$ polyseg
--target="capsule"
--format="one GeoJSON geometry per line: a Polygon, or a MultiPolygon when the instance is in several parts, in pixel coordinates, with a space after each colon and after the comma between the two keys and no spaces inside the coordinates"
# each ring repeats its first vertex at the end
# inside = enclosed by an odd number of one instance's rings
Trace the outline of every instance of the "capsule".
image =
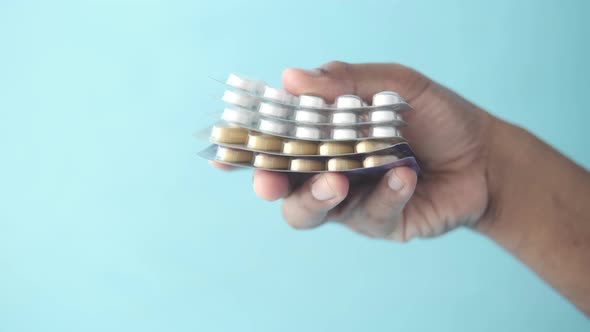
{"type": "Polygon", "coordinates": [[[254,164],[253,162],[254,167],[270,169],[287,169],[289,166],[289,158],[280,156],[270,155],[258,153],[254,158],[254,164]]]}
{"type": "Polygon", "coordinates": [[[212,127],[211,136],[211,140],[215,142],[221,143],[234,144],[245,144],[248,138],[248,130],[244,128],[235,126],[227,125],[216,125],[212,127]]]}
{"type": "Polygon", "coordinates": [[[290,163],[290,170],[302,172],[307,171],[321,171],[325,169],[325,161],[316,159],[305,159],[299,158],[297,159],[292,159],[290,163]]]}
{"type": "Polygon", "coordinates": [[[226,147],[218,146],[216,154],[216,160],[221,161],[235,163],[249,163],[252,161],[253,153],[250,151],[239,150],[226,147]]]}
{"type": "Polygon", "coordinates": [[[362,168],[362,163],[358,160],[342,158],[332,158],[328,160],[327,165],[327,170],[330,171],[341,171],[353,169],[362,168]]]}
{"type": "Polygon", "coordinates": [[[352,143],[334,142],[324,142],[319,144],[319,154],[327,156],[332,155],[338,155],[352,153],[354,152],[354,148],[352,143]]]}
{"type": "Polygon", "coordinates": [[[284,142],[282,152],[286,154],[293,155],[316,155],[318,152],[318,143],[309,141],[289,140],[291,141],[284,142]]]}
{"type": "Polygon", "coordinates": [[[266,151],[281,151],[283,143],[281,138],[275,136],[265,135],[260,133],[252,132],[248,135],[248,138],[246,146],[252,149],[266,151]]]}
{"type": "Polygon", "coordinates": [[[356,142],[355,148],[355,152],[360,153],[366,153],[384,149],[393,145],[394,143],[389,141],[369,140],[365,140],[357,143],[356,142]]]}

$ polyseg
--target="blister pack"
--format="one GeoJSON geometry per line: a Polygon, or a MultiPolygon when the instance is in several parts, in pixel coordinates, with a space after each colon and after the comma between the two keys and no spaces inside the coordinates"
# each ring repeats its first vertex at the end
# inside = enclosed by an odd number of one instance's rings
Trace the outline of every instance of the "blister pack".
{"type": "Polygon", "coordinates": [[[304,173],[339,172],[350,174],[381,173],[393,167],[404,165],[419,170],[414,155],[408,143],[401,137],[399,128],[405,126],[402,113],[411,111],[411,107],[396,92],[385,91],[375,94],[370,105],[357,96],[343,95],[336,98],[333,104],[328,104],[322,97],[308,95],[294,96],[282,89],[267,86],[264,82],[244,78],[231,73],[225,83],[226,89],[221,99],[226,105],[220,116],[221,120],[210,128],[209,139],[213,144],[199,154],[207,159],[235,166],[259,168],[274,171],[304,173]]]}

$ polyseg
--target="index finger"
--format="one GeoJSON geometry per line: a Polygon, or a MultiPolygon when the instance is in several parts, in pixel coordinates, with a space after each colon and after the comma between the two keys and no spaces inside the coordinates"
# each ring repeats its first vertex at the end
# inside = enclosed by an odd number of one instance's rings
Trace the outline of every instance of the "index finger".
{"type": "Polygon", "coordinates": [[[334,61],[324,65],[318,69],[308,70],[289,68],[283,72],[282,81],[286,90],[296,95],[306,94],[320,96],[327,100],[332,101],[337,97],[344,94],[352,94],[360,96],[363,100],[370,100],[375,93],[386,90],[393,90],[401,94],[409,103],[418,96],[429,86],[431,81],[425,76],[413,69],[399,64],[391,63],[359,64],[349,64],[344,62],[334,61]]]}

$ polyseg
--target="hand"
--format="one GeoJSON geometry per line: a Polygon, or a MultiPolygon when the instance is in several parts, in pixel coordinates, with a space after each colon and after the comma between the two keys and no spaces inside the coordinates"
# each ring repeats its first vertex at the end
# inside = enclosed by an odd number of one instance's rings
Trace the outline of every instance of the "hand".
{"type": "Polygon", "coordinates": [[[408,126],[402,129],[403,136],[408,140],[417,156],[423,174],[419,180],[411,169],[403,167],[392,169],[377,183],[350,184],[345,176],[337,173],[324,173],[313,176],[301,186],[291,188],[286,174],[254,170],[254,190],[262,198],[268,200],[284,199],[282,207],[284,217],[289,224],[298,229],[312,228],[330,220],[339,222],[360,233],[375,237],[404,241],[417,237],[435,236],[460,226],[472,226],[499,244],[538,274],[585,313],[590,316],[590,209],[587,199],[590,195],[590,173],[524,130],[492,116],[451,91],[411,69],[395,64],[351,64],[332,62],[316,70],[287,69],[283,74],[283,85],[292,95],[308,94],[321,96],[330,101],[343,94],[356,94],[369,101],[373,94],[385,90],[395,90],[413,107],[412,111],[402,114],[408,126]]]}
{"type": "Polygon", "coordinates": [[[286,174],[259,170],[254,171],[254,191],[263,199],[271,201],[284,198],[282,209],[284,217],[288,224],[298,229],[313,228],[329,220],[341,223],[360,233],[373,237],[392,239],[398,241],[406,241],[414,237],[427,237],[436,236],[462,225],[473,225],[483,218],[489,199],[486,175],[487,155],[494,118],[453,92],[411,69],[397,64],[348,64],[340,62],[331,62],[316,70],[286,69],[282,77],[284,88],[294,95],[307,94],[320,96],[331,102],[341,94],[355,94],[369,102],[373,94],[386,90],[396,91],[413,107],[412,111],[402,114],[408,126],[402,129],[402,135],[407,139],[417,156],[423,173],[418,182],[414,171],[406,167],[393,168],[376,184],[350,186],[346,177],[337,173],[327,173],[315,175],[300,187],[291,188],[286,174]]]}

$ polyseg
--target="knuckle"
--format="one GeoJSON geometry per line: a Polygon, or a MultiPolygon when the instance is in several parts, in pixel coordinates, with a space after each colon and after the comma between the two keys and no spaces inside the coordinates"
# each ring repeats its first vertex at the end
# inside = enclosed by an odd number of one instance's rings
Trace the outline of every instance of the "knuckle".
{"type": "MultiPolygon", "coordinates": [[[[405,66],[400,64],[391,64],[391,69],[398,73],[399,81],[403,82],[406,87],[406,95],[404,96],[408,101],[412,101],[421,95],[431,87],[433,83],[430,79],[418,71],[410,67],[405,66]]],[[[389,81],[389,85],[395,85],[396,81],[389,81]]]]}
{"type": "Polygon", "coordinates": [[[391,69],[397,72],[401,73],[401,76],[412,77],[416,77],[421,75],[419,72],[411,67],[397,63],[394,62],[389,64],[390,68],[391,69]]]}

